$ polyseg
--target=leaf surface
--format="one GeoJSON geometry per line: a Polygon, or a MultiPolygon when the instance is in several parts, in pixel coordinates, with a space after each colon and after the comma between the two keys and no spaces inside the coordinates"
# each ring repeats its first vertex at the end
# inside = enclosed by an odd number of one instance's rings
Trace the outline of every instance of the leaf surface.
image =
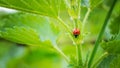
{"type": "Polygon", "coordinates": [[[17,13],[15,14],[7,15],[3,17],[0,19],[1,23],[5,23],[2,27],[0,32],[0,36],[11,41],[18,43],[32,45],[37,45],[41,44],[41,42],[51,41],[50,42],[52,43],[50,44],[56,45],[56,41],[59,34],[59,28],[55,26],[52,22],[50,22],[48,18],[43,17],[36,15],[24,13],[17,13]]]}
{"type": "Polygon", "coordinates": [[[10,8],[14,9],[28,12],[42,15],[52,17],[57,17],[59,13],[60,9],[60,7],[65,6],[62,4],[61,6],[61,2],[64,2],[61,0],[0,0],[0,6],[8,8],[10,8]]]}
{"type": "Polygon", "coordinates": [[[111,41],[102,43],[102,45],[101,45],[104,50],[111,54],[120,54],[120,40],[115,40],[111,41]]]}

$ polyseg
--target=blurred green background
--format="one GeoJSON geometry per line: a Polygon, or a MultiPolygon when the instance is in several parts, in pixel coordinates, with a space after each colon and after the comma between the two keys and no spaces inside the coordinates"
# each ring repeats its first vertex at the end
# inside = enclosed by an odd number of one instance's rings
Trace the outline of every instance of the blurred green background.
{"type": "MultiPolygon", "coordinates": [[[[45,46],[45,47],[35,46],[27,46],[29,45],[15,43],[5,39],[1,38],[0,39],[0,68],[64,68],[69,67],[65,60],[51,47],[47,47],[47,46],[52,45],[49,42],[49,41],[44,42],[44,45],[42,43],[41,45],[45,46]]],[[[91,12],[89,17],[85,26],[86,27],[85,31],[87,34],[85,38],[85,42],[83,44],[83,57],[85,61],[86,55],[87,53],[91,52],[92,49],[101,27],[105,19],[105,17],[112,2],[112,0],[106,0],[102,3],[91,12]]],[[[76,52],[75,47],[70,39],[66,34],[65,31],[59,23],[60,30],[62,30],[57,40],[57,43],[60,48],[61,49],[62,49],[65,54],[70,57],[71,56],[76,56],[76,52]]],[[[0,7],[0,17],[1,19],[7,15],[15,14],[19,12],[17,11],[16,11],[5,9],[2,7],[0,7]]],[[[113,12],[113,16],[112,16],[111,20],[115,17],[116,17],[119,12],[120,6],[120,1],[118,1],[116,6],[113,12]]],[[[85,7],[82,7],[81,10],[81,19],[82,21],[84,17],[87,10],[85,7]]],[[[105,34],[105,40],[107,40],[112,37],[111,36],[108,27],[107,28],[105,34]]],[[[66,18],[69,16],[65,15],[65,13],[63,10],[63,16],[61,15],[62,18],[65,19],[66,22],[69,22],[69,19],[66,18]]],[[[101,55],[102,51],[102,50],[100,47],[97,53],[96,58],[97,58],[101,55]]],[[[6,25],[2,22],[0,22],[0,27],[1,29],[3,25],[6,25]]],[[[69,23],[68,23],[71,27],[72,28],[74,26],[69,23]]],[[[56,21],[52,19],[49,21],[54,22],[56,21]]],[[[57,25],[59,24],[54,23],[57,25]]],[[[49,37],[49,34],[48,35],[49,37]]]]}

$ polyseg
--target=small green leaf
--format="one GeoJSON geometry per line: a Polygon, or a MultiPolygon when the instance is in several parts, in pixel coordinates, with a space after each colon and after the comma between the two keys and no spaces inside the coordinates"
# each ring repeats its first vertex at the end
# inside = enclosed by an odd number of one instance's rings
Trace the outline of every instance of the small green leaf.
{"type": "Polygon", "coordinates": [[[103,49],[109,53],[114,54],[120,54],[120,40],[112,40],[114,41],[105,42],[104,41],[101,45],[103,49]]]}

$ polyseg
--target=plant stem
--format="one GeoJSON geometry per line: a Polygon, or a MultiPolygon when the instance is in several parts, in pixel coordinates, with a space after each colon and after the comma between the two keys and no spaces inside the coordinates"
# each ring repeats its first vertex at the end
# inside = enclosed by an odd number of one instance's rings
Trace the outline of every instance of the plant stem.
{"type": "Polygon", "coordinates": [[[77,58],[77,64],[78,66],[82,66],[82,48],[78,40],[78,39],[79,38],[75,39],[69,34],[70,39],[72,40],[74,46],[75,45],[76,46],[76,50],[77,58]]]}
{"type": "Polygon", "coordinates": [[[107,15],[101,30],[97,39],[93,50],[88,64],[88,68],[90,68],[95,55],[99,44],[101,42],[102,38],[103,35],[106,27],[109,19],[112,13],[113,7],[114,9],[115,4],[117,1],[118,0],[114,0],[113,4],[112,4],[110,9],[107,15]]]}
{"type": "Polygon", "coordinates": [[[75,45],[76,47],[76,43],[72,35],[70,34],[68,34],[69,37],[72,41],[74,46],[75,45]]]}
{"type": "Polygon", "coordinates": [[[54,49],[56,49],[59,54],[69,63],[70,60],[68,58],[58,47],[56,44],[54,47],[53,45],[54,49]]]}
{"type": "Polygon", "coordinates": [[[77,53],[76,51],[77,55],[78,61],[77,59],[78,63],[77,61],[78,66],[82,66],[82,56],[81,52],[82,54],[82,49],[80,44],[77,44],[76,47],[77,51],[76,49],[77,53]]]}
{"type": "MultiPolygon", "coordinates": [[[[83,66],[82,57],[82,48],[81,43],[79,39],[80,38],[76,38],[75,40],[76,44],[76,49],[77,57],[77,61],[78,67],[79,67],[83,66]]],[[[81,0],[78,0],[77,15],[77,18],[75,22],[76,24],[76,28],[80,27],[79,26],[80,14],[80,12],[81,0]]]]}
{"type": "Polygon", "coordinates": [[[92,9],[88,8],[87,12],[83,20],[82,25],[82,33],[84,31],[84,27],[88,18],[91,11],[91,10],[92,9]]]}
{"type": "Polygon", "coordinates": [[[76,48],[77,60],[77,64],[78,66],[82,66],[82,48],[77,37],[75,40],[69,33],[69,36],[71,39],[73,43],[74,46],[75,44],[76,48]]]}
{"type": "Polygon", "coordinates": [[[66,29],[70,34],[71,32],[71,31],[68,25],[66,25],[64,21],[59,17],[57,17],[57,19],[66,29]]]}
{"type": "Polygon", "coordinates": [[[76,22],[77,26],[78,28],[79,26],[80,15],[81,7],[80,8],[81,4],[81,0],[78,0],[78,4],[77,15],[77,24],[76,22]]]}
{"type": "MultiPolygon", "coordinates": [[[[78,66],[82,66],[82,53],[81,55],[82,51],[81,53],[82,48],[79,42],[79,39],[78,38],[74,39],[71,33],[71,32],[68,27],[62,20],[59,16],[57,19],[61,22],[61,24],[65,25],[64,26],[68,31],[70,33],[69,36],[73,42],[76,47],[77,59],[78,66]]],[[[74,19],[71,15],[72,20],[73,18],[75,22],[75,27],[77,28],[79,24],[77,23],[79,23],[80,9],[80,1],[82,0],[79,0],[78,3],[78,9],[77,10],[78,14],[76,19],[74,19]]],[[[67,0],[65,0],[66,6],[69,10],[70,9],[70,5],[68,3],[67,5],[67,0]]]]}
{"type": "MultiPolygon", "coordinates": [[[[71,36],[72,36],[71,33],[71,32],[68,25],[66,25],[64,21],[59,17],[57,17],[57,20],[64,26],[71,36]]],[[[59,52],[61,56],[63,56],[68,63],[69,63],[70,60],[68,58],[57,46],[57,45],[53,47],[59,52]]]]}
{"type": "Polygon", "coordinates": [[[106,52],[101,56],[100,57],[91,67],[92,68],[96,68],[96,67],[101,61],[103,59],[107,56],[108,56],[108,53],[106,52]]]}

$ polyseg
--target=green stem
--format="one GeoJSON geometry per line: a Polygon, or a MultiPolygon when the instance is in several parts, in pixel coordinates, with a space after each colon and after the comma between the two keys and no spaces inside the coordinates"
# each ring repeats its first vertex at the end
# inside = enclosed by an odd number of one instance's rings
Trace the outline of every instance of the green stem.
{"type": "Polygon", "coordinates": [[[81,7],[80,9],[81,3],[80,4],[81,0],[79,0],[78,3],[78,21],[79,19],[80,13],[81,7]]]}
{"type": "Polygon", "coordinates": [[[101,56],[100,57],[91,67],[92,68],[96,68],[96,67],[101,61],[103,59],[107,56],[108,56],[108,53],[106,52],[101,56]]]}
{"type": "Polygon", "coordinates": [[[70,8],[70,3],[69,5],[68,0],[63,0],[66,6],[66,8],[70,8]]]}
{"type": "Polygon", "coordinates": [[[66,24],[65,23],[60,17],[57,17],[57,19],[66,29],[70,34],[71,32],[71,31],[68,25],[66,24]]]}
{"type": "Polygon", "coordinates": [[[54,47],[53,45],[54,49],[56,49],[59,54],[69,63],[70,60],[69,59],[58,47],[56,44],[54,47]]]}
{"type": "Polygon", "coordinates": [[[93,59],[95,56],[98,46],[102,39],[102,37],[104,33],[106,27],[109,19],[112,13],[113,7],[114,9],[115,4],[117,1],[118,0],[114,0],[113,4],[112,4],[110,9],[107,15],[101,30],[97,39],[93,50],[88,64],[88,68],[90,68],[92,63],[93,59]]]}
{"type": "Polygon", "coordinates": [[[79,42],[79,40],[76,40],[76,48],[77,58],[77,62],[78,66],[82,66],[83,65],[82,58],[82,48],[79,42]]]}
{"type": "Polygon", "coordinates": [[[88,63],[90,52],[89,50],[86,54],[86,58],[84,64],[84,68],[88,68],[88,63]]]}
{"type": "Polygon", "coordinates": [[[87,12],[84,18],[82,24],[83,22],[82,27],[82,33],[84,31],[84,27],[88,18],[91,11],[91,10],[92,9],[88,8],[87,12]]]}
{"type": "Polygon", "coordinates": [[[79,42],[78,38],[76,38],[74,39],[69,33],[69,36],[71,39],[73,43],[76,47],[77,60],[77,64],[78,66],[82,66],[83,62],[82,64],[82,48],[79,42]]]}
{"type": "Polygon", "coordinates": [[[74,46],[75,45],[76,47],[76,43],[72,35],[70,34],[68,34],[69,37],[72,41],[74,46]]]}
{"type": "Polygon", "coordinates": [[[77,24],[76,22],[77,26],[78,27],[79,27],[79,23],[80,17],[80,13],[81,7],[80,9],[81,4],[81,0],[78,0],[78,7],[77,12],[78,12],[77,16],[78,14],[77,19],[77,24]]]}
{"type": "Polygon", "coordinates": [[[78,24],[77,19],[74,19],[75,23],[75,28],[78,28],[78,24]]]}
{"type": "MultiPolygon", "coordinates": [[[[78,66],[82,66],[82,53],[81,55],[82,51],[81,53],[82,48],[78,40],[78,38],[76,39],[74,39],[71,33],[71,32],[66,24],[64,24],[64,23],[59,17],[57,18],[61,23],[62,24],[63,24],[67,30],[68,30],[70,34],[69,35],[74,44],[75,45],[76,45],[77,61],[78,65],[78,66]]],[[[77,1],[79,2],[78,5],[78,16],[76,17],[79,17],[75,19],[70,15],[72,19],[73,19],[75,23],[75,27],[77,28],[78,26],[80,13],[80,1],[82,0],[77,1]]],[[[68,0],[65,0],[66,7],[69,9],[70,9],[70,7],[67,1],[68,0]]]]}
{"type": "Polygon", "coordinates": [[[77,64],[78,66],[82,66],[83,65],[82,58],[82,48],[78,40],[78,39],[79,38],[75,39],[69,34],[69,36],[73,43],[76,47],[77,60],[77,64]]]}
{"type": "MultiPolygon", "coordinates": [[[[71,33],[71,32],[68,25],[66,24],[65,23],[60,17],[57,17],[57,20],[64,26],[71,36],[72,36],[71,33]]],[[[69,61],[68,57],[56,46],[53,47],[59,52],[61,56],[63,56],[68,63],[69,63],[70,59],[69,61]]]]}
{"type": "MultiPolygon", "coordinates": [[[[77,59],[77,63],[79,67],[83,66],[82,57],[82,48],[81,43],[79,39],[80,38],[76,38],[75,42],[76,40],[76,47],[77,59]]],[[[80,10],[81,2],[80,4],[81,0],[78,0],[78,4],[77,15],[77,19],[75,20],[76,26],[77,29],[79,26],[80,14],[80,10]]]]}

